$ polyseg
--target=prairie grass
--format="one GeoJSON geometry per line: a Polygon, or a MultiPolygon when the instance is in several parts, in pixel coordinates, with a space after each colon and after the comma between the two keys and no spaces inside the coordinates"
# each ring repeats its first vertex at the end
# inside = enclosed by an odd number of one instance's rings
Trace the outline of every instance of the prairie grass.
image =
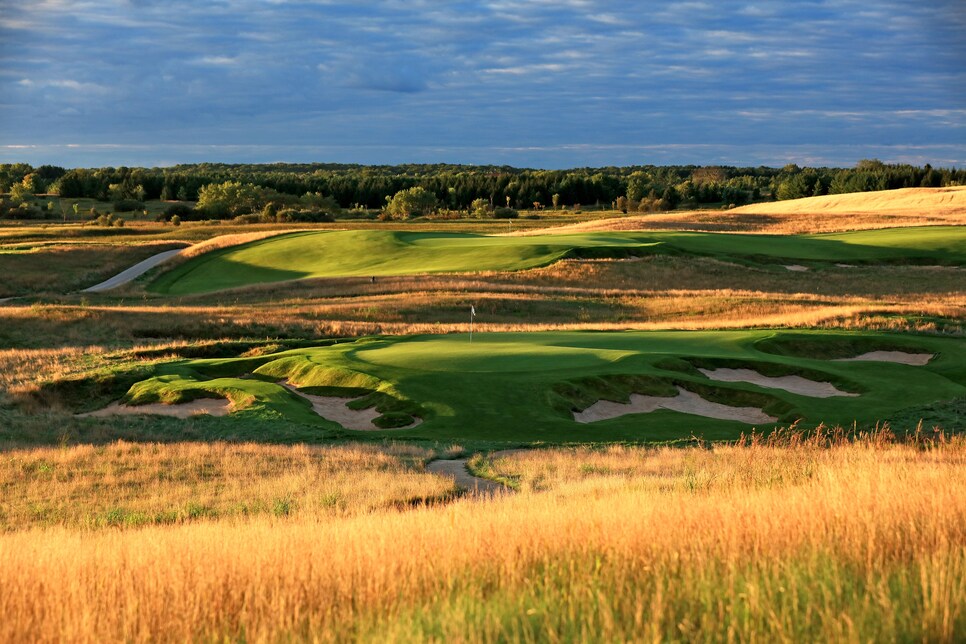
{"type": "Polygon", "coordinates": [[[64,293],[94,285],[159,252],[180,247],[181,244],[166,242],[149,242],[142,244],[119,244],[109,245],[89,243],[77,244],[45,244],[26,249],[8,247],[0,250],[0,273],[5,277],[0,284],[0,297],[35,295],[46,293],[64,293]]]}
{"type": "Polygon", "coordinates": [[[189,522],[204,519],[227,518],[240,519],[262,515],[287,516],[318,520],[328,517],[369,512],[376,509],[447,497],[454,492],[452,483],[421,472],[423,463],[432,454],[426,450],[400,445],[389,446],[351,445],[342,447],[270,446],[253,444],[203,443],[141,444],[118,442],[109,445],[13,450],[0,454],[0,531],[17,531],[33,527],[56,526],[91,529],[189,522]]]}
{"type": "Polygon", "coordinates": [[[728,210],[701,210],[614,217],[565,225],[546,231],[527,231],[521,234],[632,230],[683,230],[713,232],[788,234],[803,234],[929,225],[966,225],[966,187],[948,187],[944,188],[916,188],[822,196],[777,202],[759,203],[728,210]]]}
{"type": "Polygon", "coordinates": [[[779,446],[758,443],[687,450],[628,448],[560,450],[520,453],[494,460],[501,473],[524,482],[520,495],[399,511],[376,510],[351,516],[263,516],[124,530],[29,529],[0,535],[0,639],[7,641],[169,641],[243,639],[250,641],[520,641],[958,641],[966,627],[966,443],[958,439],[919,446],[870,441],[821,446],[805,442],[779,446]]]}

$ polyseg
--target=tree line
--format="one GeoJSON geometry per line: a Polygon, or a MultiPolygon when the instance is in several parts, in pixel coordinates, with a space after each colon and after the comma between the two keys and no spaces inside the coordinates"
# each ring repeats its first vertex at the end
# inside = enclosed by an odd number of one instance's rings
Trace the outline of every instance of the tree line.
{"type": "MultiPolygon", "coordinates": [[[[329,211],[336,209],[384,209],[395,195],[418,188],[433,195],[436,209],[467,212],[505,208],[524,209],[595,208],[599,207],[641,212],[688,207],[719,207],[819,195],[913,187],[937,187],[965,184],[966,169],[922,167],[863,159],[854,168],[804,167],[789,165],[782,168],[714,166],[639,166],[543,170],[497,166],[470,166],[443,164],[413,164],[389,166],[369,166],[346,164],[230,164],[206,163],[157,168],[64,168],[50,165],[0,164],[0,191],[16,199],[39,194],[51,194],[66,198],[88,198],[113,202],[155,200],[194,202],[204,199],[205,191],[228,184],[228,192],[244,193],[245,203],[259,210],[268,200],[277,199],[279,207],[302,208],[308,195],[309,207],[329,211]]],[[[209,217],[238,216],[239,206],[215,207],[209,217]]]]}

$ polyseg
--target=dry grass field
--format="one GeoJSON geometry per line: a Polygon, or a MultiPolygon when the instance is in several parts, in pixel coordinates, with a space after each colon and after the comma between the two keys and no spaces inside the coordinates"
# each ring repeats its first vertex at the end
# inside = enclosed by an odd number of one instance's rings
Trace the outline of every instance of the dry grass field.
{"type": "MultiPolygon", "coordinates": [[[[315,509],[239,516],[188,515],[171,525],[140,527],[94,523],[85,528],[42,526],[5,493],[6,532],[0,535],[0,641],[169,641],[243,639],[249,641],[411,641],[416,640],[511,641],[957,641],[966,628],[966,443],[959,439],[897,445],[881,434],[854,443],[799,440],[702,449],[586,448],[515,453],[483,464],[517,484],[521,493],[485,501],[460,501],[403,511],[370,505],[348,515],[315,509]]],[[[236,467],[271,472],[318,457],[329,477],[340,478],[347,499],[369,499],[380,461],[393,472],[399,457],[339,447],[334,458],[295,447],[260,451],[245,446],[233,457],[220,446],[111,445],[103,465],[88,448],[5,452],[2,485],[24,489],[58,477],[57,494],[70,492],[76,506],[92,508],[102,500],[101,481],[116,495],[139,488],[138,503],[182,503],[174,489],[211,489],[236,467]],[[165,478],[164,458],[186,463],[165,478]],[[145,474],[115,467],[145,463],[145,474]]],[[[286,484],[251,480],[257,498],[265,484],[276,495],[286,484]]],[[[220,494],[226,502],[235,495],[231,484],[220,494]]],[[[422,455],[410,451],[401,457],[417,463],[422,455]]]]}
{"type": "MultiPolygon", "coordinates": [[[[966,225],[966,186],[940,188],[912,188],[866,193],[855,193],[814,197],[785,201],[754,204],[728,210],[680,212],[622,216],[606,219],[570,224],[552,229],[553,233],[616,230],[681,230],[783,234],[799,234],[928,225],[966,225]]],[[[540,234],[542,231],[528,231],[520,234],[540,234]]]]}

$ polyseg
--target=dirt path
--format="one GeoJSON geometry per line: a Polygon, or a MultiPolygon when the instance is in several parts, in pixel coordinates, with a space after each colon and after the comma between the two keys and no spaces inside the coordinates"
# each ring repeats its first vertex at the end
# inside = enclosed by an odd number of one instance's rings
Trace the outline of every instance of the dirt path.
{"type": "MultiPolygon", "coordinates": [[[[475,496],[492,496],[498,494],[507,494],[516,492],[511,488],[495,481],[475,476],[469,472],[467,465],[469,459],[441,459],[432,461],[426,465],[426,471],[454,479],[455,483],[459,486],[466,489],[468,494],[475,496]]],[[[525,451],[524,449],[510,449],[492,452],[488,456],[493,459],[525,451]]]]}
{"type": "Polygon", "coordinates": [[[185,249],[174,249],[159,253],[144,260],[127,269],[107,280],[83,290],[82,292],[87,292],[98,293],[113,289],[128,283],[140,276],[149,270],[181,253],[185,249]]]}

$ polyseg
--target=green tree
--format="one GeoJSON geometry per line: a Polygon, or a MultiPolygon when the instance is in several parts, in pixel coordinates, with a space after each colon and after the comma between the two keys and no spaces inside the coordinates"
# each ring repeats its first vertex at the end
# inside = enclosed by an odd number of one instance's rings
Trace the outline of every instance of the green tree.
{"type": "Polygon", "coordinates": [[[12,185],[10,189],[10,197],[15,204],[18,205],[22,203],[26,203],[33,195],[32,193],[23,182],[12,185]]]}
{"type": "Polygon", "coordinates": [[[384,215],[391,219],[406,219],[431,213],[436,206],[437,200],[434,194],[419,186],[397,192],[388,202],[384,210],[384,215]]]}

